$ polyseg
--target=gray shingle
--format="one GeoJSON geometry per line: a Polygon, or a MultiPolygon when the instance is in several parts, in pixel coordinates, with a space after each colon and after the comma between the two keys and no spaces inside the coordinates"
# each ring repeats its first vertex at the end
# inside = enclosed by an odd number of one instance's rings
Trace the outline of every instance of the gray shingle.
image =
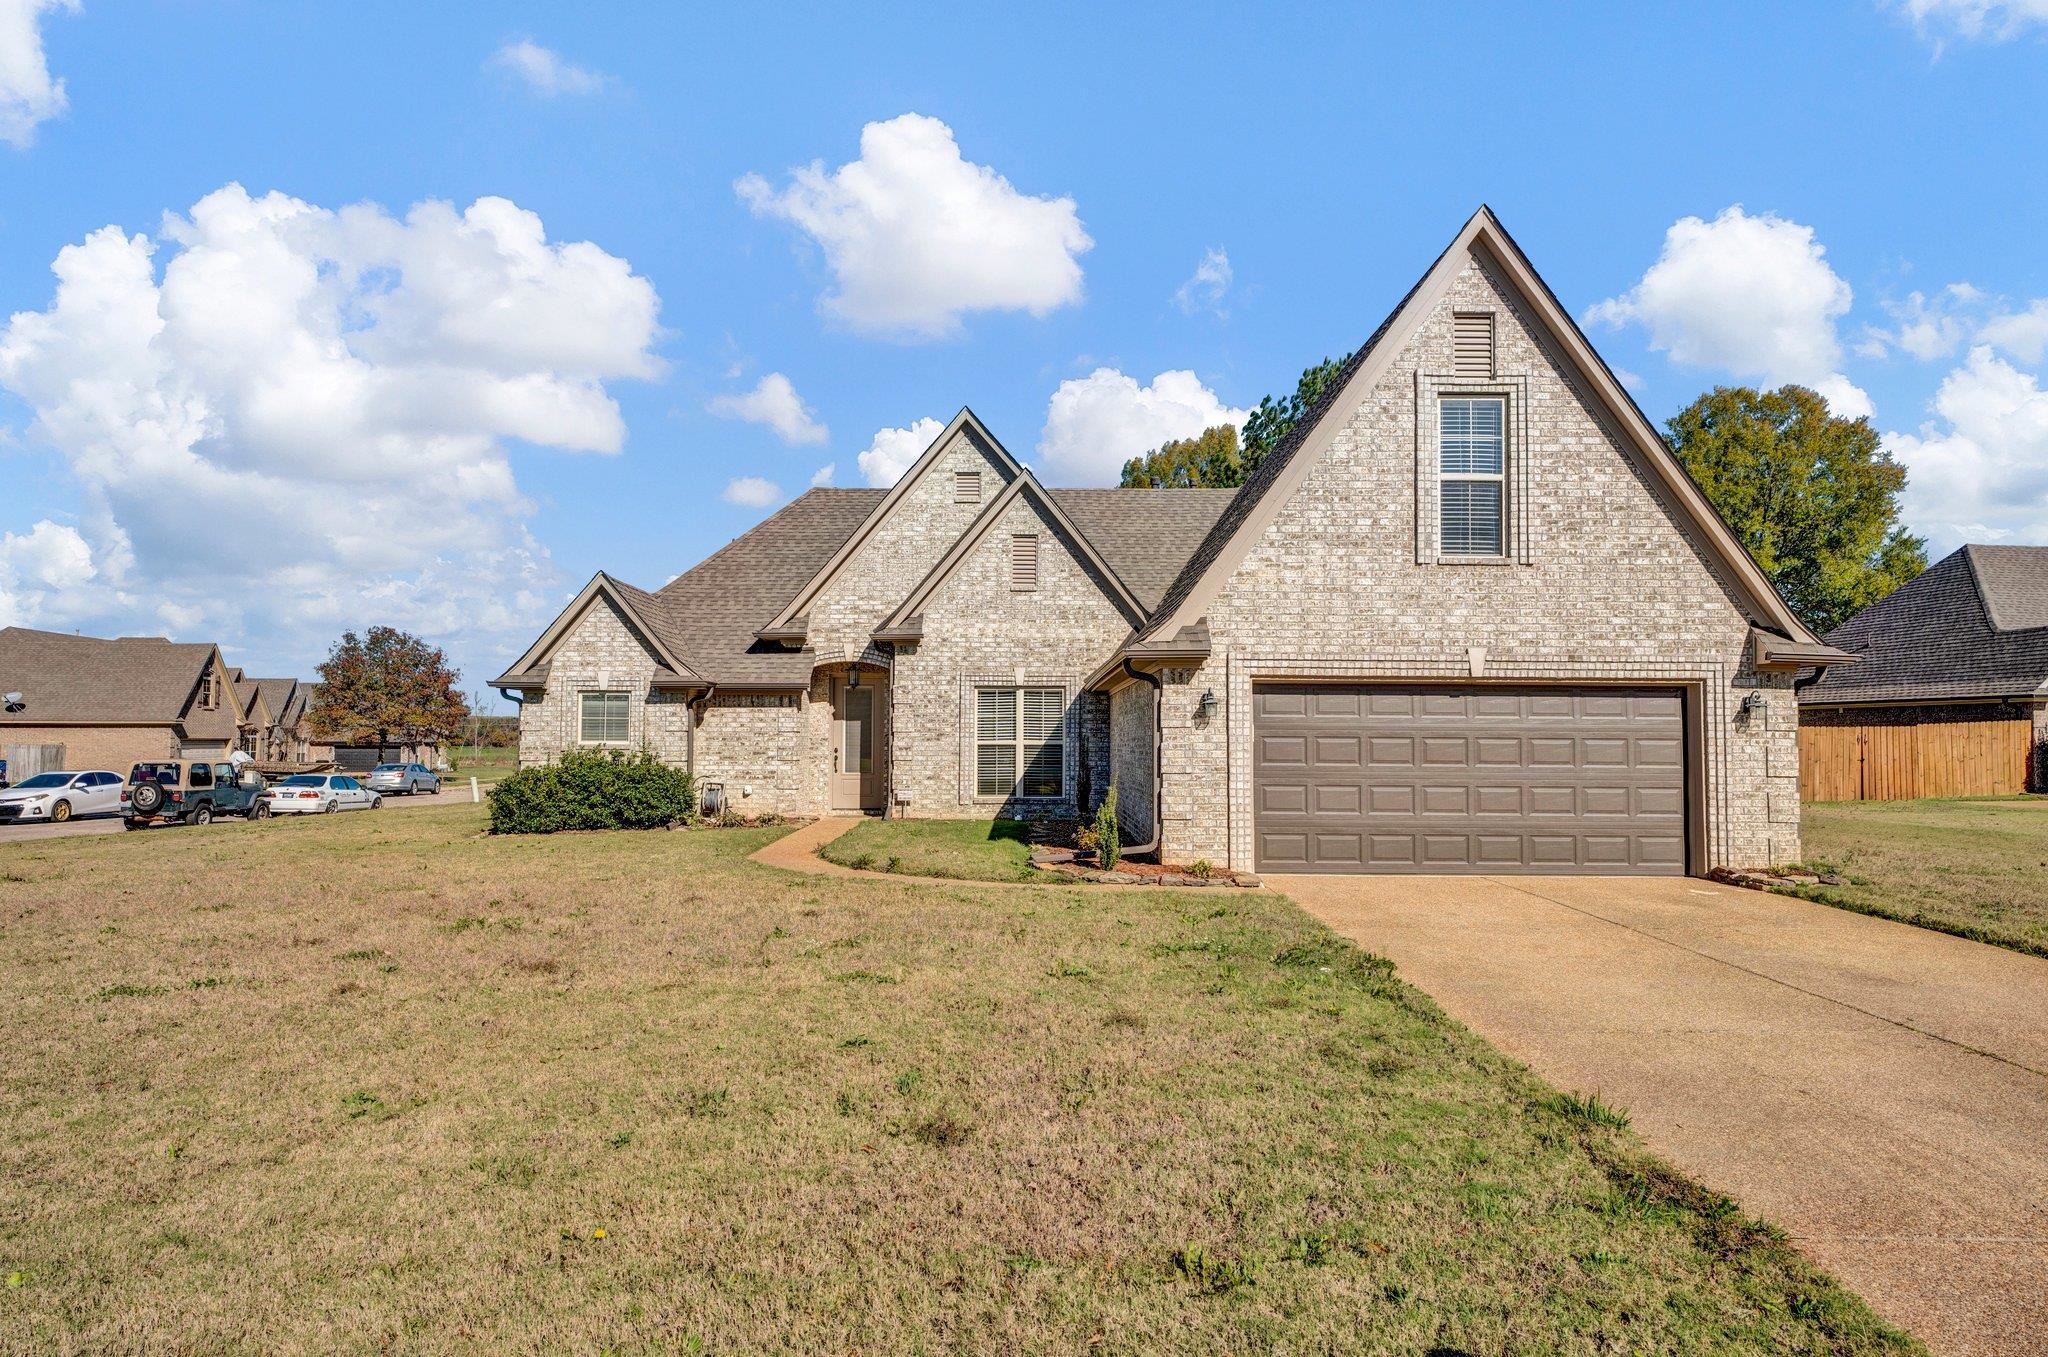
{"type": "MultiPolygon", "coordinates": [[[[95,638],[16,627],[0,628],[0,681],[8,690],[23,692],[28,708],[18,716],[0,715],[0,723],[68,725],[123,721],[172,723],[179,720],[215,647],[206,643],[173,643],[159,637],[95,638]]],[[[213,712],[194,711],[187,731],[197,737],[231,737],[235,730],[231,708],[224,702],[213,712]]]]}
{"type": "Polygon", "coordinates": [[[1055,489],[1047,491],[1147,610],[1154,610],[1195,548],[1199,545],[1238,492],[1228,489],[1055,489]]]}
{"type": "Polygon", "coordinates": [[[2048,549],[1968,546],[1935,563],[1924,574],[1849,619],[1825,637],[1828,642],[1861,657],[1856,664],[1833,668],[1800,695],[1804,706],[1853,702],[1907,702],[2019,696],[2032,693],[2048,681],[2048,613],[2044,613],[2043,583],[2048,581],[2048,549]]]}

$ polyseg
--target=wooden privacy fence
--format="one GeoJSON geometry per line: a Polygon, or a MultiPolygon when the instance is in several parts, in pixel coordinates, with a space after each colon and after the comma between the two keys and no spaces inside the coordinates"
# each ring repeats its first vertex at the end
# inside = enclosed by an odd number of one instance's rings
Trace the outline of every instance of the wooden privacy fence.
{"type": "Polygon", "coordinates": [[[1801,798],[1811,801],[1892,800],[2024,793],[2032,747],[2032,722],[2020,719],[1857,726],[1800,726],[1801,798]]]}

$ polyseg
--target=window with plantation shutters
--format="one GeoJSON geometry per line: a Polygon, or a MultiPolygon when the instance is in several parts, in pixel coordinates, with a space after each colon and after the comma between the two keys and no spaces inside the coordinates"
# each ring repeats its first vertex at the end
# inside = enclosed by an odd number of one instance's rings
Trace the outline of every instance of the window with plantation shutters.
{"type": "Polygon", "coordinates": [[[982,498],[982,479],[980,470],[969,470],[955,472],[955,503],[970,504],[980,503],[982,498]]]}
{"type": "Polygon", "coordinates": [[[1065,694],[1059,688],[980,688],[976,690],[976,791],[978,796],[1053,800],[1064,793],[1064,738],[1065,694]]]}
{"type": "Polygon", "coordinates": [[[1013,591],[1036,591],[1039,583],[1039,537],[1035,534],[1017,534],[1011,538],[1011,587],[1013,591]]]}
{"type": "Polygon", "coordinates": [[[1486,380],[1491,379],[1495,371],[1495,338],[1494,317],[1492,313],[1456,313],[1453,319],[1453,372],[1456,377],[1486,380]]]}
{"type": "Polygon", "coordinates": [[[1505,401],[1499,397],[1460,397],[1441,400],[1439,408],[1439,479],[1440,550],[1444,556],[1498,557],[1505,554],[1505,401]]]}

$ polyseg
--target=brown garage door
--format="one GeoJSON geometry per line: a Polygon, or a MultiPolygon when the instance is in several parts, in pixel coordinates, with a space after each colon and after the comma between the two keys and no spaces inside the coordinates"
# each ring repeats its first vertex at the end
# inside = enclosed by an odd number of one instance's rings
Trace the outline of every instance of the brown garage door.
{"type": "Polygon", "coordinates": [[[1254,783],[1257,868],[1271,872],[1683,874],[1686,861],[1684,701],[1676,689],[1276,685],[1255,688],[1254,783]]]}

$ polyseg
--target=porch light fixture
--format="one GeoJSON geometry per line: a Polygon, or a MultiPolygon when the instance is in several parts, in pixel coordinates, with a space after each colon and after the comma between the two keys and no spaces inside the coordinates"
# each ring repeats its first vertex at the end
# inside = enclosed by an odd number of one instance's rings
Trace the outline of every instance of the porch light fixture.
{"type": "Polygon", "coordinates": [[[858,665],[850,666],[847,687],[850,690],[858,689],[860,685],[860,669],[858,665]]]}
{"type": "Polygon", "coordinates": [[[1198,701],[1197,712],[1198,719],[1205,723],[1213,719],[1216,713],[1218,705],[1218,700],[1212,689],[1206,689],[1198,701]]]}
{"type": "Polygon", "coordinates": [[[1760,692],[1751,692],[1745,696],[1738,709],[1737,718],[1739,723],[1747,726],[1766,706],[1765,700],[1760,692]]]}

